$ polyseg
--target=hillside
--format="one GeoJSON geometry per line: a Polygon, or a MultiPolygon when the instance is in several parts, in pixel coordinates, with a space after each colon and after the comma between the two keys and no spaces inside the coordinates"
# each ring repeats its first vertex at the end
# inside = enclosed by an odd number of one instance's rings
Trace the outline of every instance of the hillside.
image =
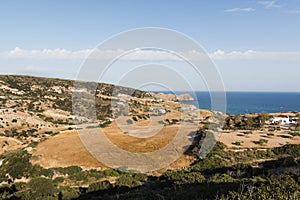
{"type": "MultiPolygon", "coordinates": [[[[17,136],[23,143],[30,143],[34,138],[28,139],[28,136],[37,136],[41,133],[52,134],[67,128],[67,126],[74,125],[74,119],[72,111],[72,93],[74,90],[74,81],[57,79],[44,78],[24,76],[6,75],[0,75],[0,99],[1,103],[0,112],[1,117],[0,128],[0,133],[4,136],[17,136]]],[[[132,94],[133,97],[148,97],[152,96],[148,93],[123,87],[115,86],[109,84],[99,83],[87,83],[81,82],[82,89],[86,92],[84,96],[91,93],[88,87],[92,87],[96,84],[97,89],[96,98],[97,117],[100,121],[104,121],[112,117],[111,98],[113,90],[119,94],[132,94]]],[[[81,112],[85,112],[83,109],[81,112]]]]}
{"type": "MultiPolygon", "coordinates": [[[[77,131],[73,130],[80,127],[87,133],[93,128],[101,127],[102,128],[108,127],[106,134],[116,143],[125,149],[129,149],[136,152],[153,151],[164,146],[170,141],[183,118],[188,123],[195,125],[189,132],[194,131],[198,126],[198,122],[210,115],[210,111],[203,112],[203,117],[194,107],[178,103],[178,98],[174,95],[169,94],[167,95],[146,92],[129,88],[102,83],[84,82],[77,82],[70,80],[66,80],[14,75],[0,75],[0,100],[2,101],[0,109],[0,131],[2,148],[0,152],[3,152],[23,147],[34,146],[43,141],[50,138],[50,140],[39,145],[35,148],[29,148],[31,152],[39,158],[38,161],[33,161],[48,167],[56,167],[77,165],[87,167],[104,167],[103,165],[90,156],[80,141],[77,131]],[[151,131],[144,130],[153,120],[157,122],[151,125],[159,129],[163,124],[168,125],[163,129],[161,134],[149,138],[151,131]],[[72,110],[72,100],[78,103],[74,113],[72,110]],[[78,150],[82,149],[80,154],[77,154],[73,144],[76,144],[78,150]],[[65,145],[57,145],[62,138],[65,145]],[[125,134],[120,129],[120,127],[127,129],[125,134]],[[57,155],[49,154],[57,151],[57,155]],[[90,106],[95,106],[95,112],[90,106]],[[92,98],[95,102],[89,103],[92,98]],[[96,114],[96,120],[92,117],[96,114]],[[62,149],[64,154],[59,153],[62,149]],[[48,150],[55,147],[55,150],[48,150]],[[112,120],[117,120],[114,124],[112,120]]],[[[189,99],[189,95],[181,95],[179,98],[189,99]]]]}
{"type": "MultiPolygon", "coordinates": [[[[177,96],[168,94],[146,92],[129,88],[102,83],[75,82],[68,80],[9,75],[0,75],[0,146],[0,199],[240,199],[298,199],[300,186],[300,152],[299,113],[280,113],[270,114],[266,113],[239,115],[225,115],[217,112],[197,109],[193,106],[181,104],[178,100],[192,100],[188,95],[177,96]],[[112,143],[128,153],[151,153],[165,148],[178,134],[189,140],[190,144],[174,162],[157,170],[142,174],[143,168],[139,171],[134,171],[129,168],[111,168],[97,159],[83,144],[82,138],[101,130],[112,143]],[[207,155],[199,158],[199,150],[208,143],[204,138],[217,139],[217,143],[207,155]],[[281,123],[277,119],[291,119],[291,124],[281,123]],[[73,100],[78,103],[73,113],[73,100]],[[217,127],[224,118],[224,127],[217,127]],[[95,102],[90,104],[92,98],[95,102]],[[96,112],[93,112],[93,104],[96,112]]],[[[147,161],[151,164],[161,158],[147,161]]]]}

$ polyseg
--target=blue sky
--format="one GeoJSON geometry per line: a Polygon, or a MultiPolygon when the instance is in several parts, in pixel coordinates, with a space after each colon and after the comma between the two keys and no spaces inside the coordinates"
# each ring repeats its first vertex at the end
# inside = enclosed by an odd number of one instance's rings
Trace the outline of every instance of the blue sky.
{"type": "MultiPolygon", "coordinates": [[[[120,32],[135,28],[148,27],[159,27],[171,29],[184,33],[198,42],[209,53],[220,72],[227,90],[236,91],[300,91],[300,0],[279,0],[275,1],[237,0],[169,1],[153,0],[149,1],[143,0],[106,1],[94,0],[81,1],[61,0],[42,1],[36,0],[2,0],[0,4],[0,73],[24,74],[75,79],[82,63],[84,58],[79,56],[78,58],[63,57],[62,50],[67,51],[72,55],[93,48],[106,39],[120,32]],[[46,50],[55,56],[51,57],[42,57],[46,50]],[[238,56],[231,56],[233,52],[239,52],[238,56]],[[247,53],[251,54],[250,58],[247,53]]],[[[114,82],[113,76],[109,81],[114,82]]],[[[203,90],[200,86],[196,89],[203,90]]]]}

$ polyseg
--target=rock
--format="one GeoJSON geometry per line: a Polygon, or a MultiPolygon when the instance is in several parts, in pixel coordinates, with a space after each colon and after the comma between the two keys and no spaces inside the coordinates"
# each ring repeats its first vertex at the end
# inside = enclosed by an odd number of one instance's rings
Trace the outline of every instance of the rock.
{"type": "Polygon", "coordinates": [[[165,101],[194,101],[194,98],[189,94],[182,94],[178,95],[172,94],[156,93],[151,93],[153,97],[154,96],[157,99],[161,99],[165,101]]]}

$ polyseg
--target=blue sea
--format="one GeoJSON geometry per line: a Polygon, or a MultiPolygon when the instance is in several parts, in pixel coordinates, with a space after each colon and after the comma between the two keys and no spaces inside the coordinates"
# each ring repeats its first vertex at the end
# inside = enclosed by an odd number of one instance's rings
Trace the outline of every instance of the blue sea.
{"type": "MultiPolygon", "coordinates": [[[[227,103],[227,107],[226,112],[229,114],[236,114],[257,113],[266,112],[270,113],[281,112],[287,112],[300,111],[300,93],[273,92],[227,92],[226,95],[227,103]]],[[[198,101],[186,101],[182,103],[197,105],[198,103],[200,109],[207,109],[211,110],[211,101],[209,92],[195,92],[196,98],[194,97],[198,101]]]]}

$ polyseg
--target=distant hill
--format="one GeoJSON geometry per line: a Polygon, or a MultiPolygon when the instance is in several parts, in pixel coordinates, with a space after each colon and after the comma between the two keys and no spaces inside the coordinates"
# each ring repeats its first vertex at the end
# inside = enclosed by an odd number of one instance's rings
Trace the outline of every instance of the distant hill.
{"type": "Polygon", "coordinates": [[[76,82],[76,89],[74,85],[75,81],[52,78],[45,78],[29,76],[11,75],[0,75],[0,101],[2,101],[0,108],[14,108],[18,110],[37,112],[42,112],[45,110],[50,108],[63,110],[71,113],[72,109],[72,91],[80,89],[86,93],[81,98],[85,98],[87,94],[96,96],[96,107],[99,112],[97,113],[99,119],[104,119],[107,117],[111,117],[112,113],[110,106],[111,104],[111,100],[103,97],[110,97],[114,95],[124,94],[139,98],[152,96],[149,93],[125,87],[117,86],[111,84],[87,82],[76,82]],[[96,93],[92,88],[97,88],[96,93]]]}

